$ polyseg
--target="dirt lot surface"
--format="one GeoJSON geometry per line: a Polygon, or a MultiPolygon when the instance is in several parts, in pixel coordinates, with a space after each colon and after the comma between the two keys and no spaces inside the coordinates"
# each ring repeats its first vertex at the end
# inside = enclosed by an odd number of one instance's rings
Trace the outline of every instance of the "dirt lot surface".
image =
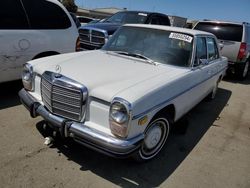
{"type": "Polygon", "coordinates": [[[208,188],[212,187],[225,188],[250,188],[250,77],[245,82],[238,82],[231,79],[222,81],[216,99],[210,102],[204,100],[187,115],[188,126],[186,132],[182,131],[184,126],[175,130],[161,153],[156,159],[143,164],[137,164],[130,160],[122,160],[110,158],[81,146],[73,142],[69,142],[65,144],[58,140],[52,147],[44,146],[44,135],[41,130],[42,122],[41,118],[31,119],[27,110],[21,105],[17,96],[17,91],[22,87],[20,82],[0,84],[0,187],[6,188],[31,187],[41,188],[48,187],[100,187],[104,188],[117,187],[165,187],[178,188],[183,187],[193,188],[197,187],[208,188]]]}

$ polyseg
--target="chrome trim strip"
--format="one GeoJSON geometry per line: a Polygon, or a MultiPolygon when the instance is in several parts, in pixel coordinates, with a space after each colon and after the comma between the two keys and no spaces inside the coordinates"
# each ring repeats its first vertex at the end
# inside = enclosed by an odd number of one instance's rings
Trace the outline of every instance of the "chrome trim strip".
{"type": "Polygon", "coordinates": [[[80,39],[80,42],[83,44],[90,45],[88,46],[101,47],[99,46],[104,44],[105,43],[101,43],[95,44],[94,42],[84,41],[80,39]]]}
{"type": "MultiPolygon", "coordinates": [[[[63,109],[58,108],[53,106],[53,108],[64,112],[73,114],[74,115],[80,116],[80,113],[75,112],[63,109]]],[[[61,115],[53,112],[54,114],[64,117],[61,115]]],[[[66,118],[67,118],[71,119],[69,117],[65,117],[66,118]]]]}
{"type": "Polygon", "coordinates": [[[159,104],[158,104],[143,112],[132,117],[132,120],[135,120],[145,115],[151,111],[152,111],[158,108],[172,100],[189,91],[199,85],[205,82],[213,77],[218,74],[222,72],[228,68],[226,67],[224,68],[220,71],[212,75],[208,78],[202,81],[201,81],[198,83],[189,88],[178,94],[164,101],[159,104]]]}
{"type": "Polygon", "coordinates": [[[101,29],[92,27],[84,26],[82,27],[80,27],[79,32],[80,33],[82,28],[82,30],[92,30],[104,33],[105,37],[108,37],[108,34],[106,30],[101,29]]]}
{"type": "MultiPolygon", "coordinates": [[[[90,36],[96,37],[94,38],[105,39],[105,36],[100,36],[91,34],[93,35],[90,36]]],[[[87,34],[80,33],[80,37],[81,36],[89,37],[89,35],[87,34]]]]}
{"type": "MultiPolygon", "coordinates": [[[[66,96],[57,92],[52,91],[54,92],[51,93],[58,95],[59,96],[66,96]]],[[[68,96],[72,99],[77,99],[75,100],[79,99],[79,98],[71,96],[68,96]]]]}
{"type": "Polygon", "coordinates": [[[63,103],[61,101],[54,99],[52,100],[58,102],[56,103],[65,104],[72,107],[80,108],[81,106],[80,105],[76,105],[65,102],[63,103]]]}

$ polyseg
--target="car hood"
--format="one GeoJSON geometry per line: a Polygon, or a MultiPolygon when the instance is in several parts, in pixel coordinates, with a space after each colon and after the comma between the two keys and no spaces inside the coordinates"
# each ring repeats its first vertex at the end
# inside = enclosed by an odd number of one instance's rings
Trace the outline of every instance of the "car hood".
{"type": "Polygon", "coordinates": [[[101,29],[107,31],[108,35],[112,35],[121,25],[122,24],[114,23],[107,23],[103,22],[105,23],[101,23],[89,24],[87,25],[82,27],[82,28],[86,28],[86,27],[90,28],[94,28],[101,29]]]}
{"type": "Polygon", "coordinates": [[[119,55],[117,55],[113,52],[108,52],[100,50],[90,51],[67,54],[44,58],[33,61],[31,64],[33,64],[34,71],[41,75],[47,70],[48,71],[56,72],[56,67],[60,66],[61,74],[74,80],[86,86],[89,92],[89,96],[91,96],[110,102],[112,101],[113,97],[126,90],[139,84],[146,84],[146,80],[153,79],[163,74],[166,75],[169,80],[179,74],[183,73],[183,70],[179,68],[171,66],[154,65],[146,63],[145,61],[130,57],[119,55]]]}

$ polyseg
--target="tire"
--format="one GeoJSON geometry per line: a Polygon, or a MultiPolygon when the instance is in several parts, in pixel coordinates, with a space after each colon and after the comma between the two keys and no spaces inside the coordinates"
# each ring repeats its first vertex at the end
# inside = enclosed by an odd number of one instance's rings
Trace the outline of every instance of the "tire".
{"type": "Polygon", "coordinates": [[[144,141],[143,141],[141,146],[138,151],[134,154],[133,158],[137,161],[140,162],[144,162],[149,160],[153,158],[160,152],[166,141],[169,135],[170,127],[170,120],[169,122],[168,118],[162,117],[158,117],[151,121],[151,122],[145,131],[145,136],[144,141]]]}
{"type": "Polygon", "coordinates": [[[246,79],[247,76],[249,71],[249,61],[246,62],[242,64],[244,65],[239,66],[237,70],[237,75],[238,79],[242,80],[246,79]]]}

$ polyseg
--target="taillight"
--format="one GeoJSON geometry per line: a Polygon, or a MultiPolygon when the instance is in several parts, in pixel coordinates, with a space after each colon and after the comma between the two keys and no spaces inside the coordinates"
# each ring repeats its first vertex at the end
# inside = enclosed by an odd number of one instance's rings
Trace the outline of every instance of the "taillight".
{"type": "Polygon", "coordinates": [[[76,44],[75,51],[81,51],[80,40],[79,36],[76,41],[76,44]]]}
{"type": "Polygon", "coordinates": [[[245,57],[247,54],[247,47],[246,43],[241,43],[238,55],[238,59],[242,60],[244,57],[245,59],[245,57]]]}

